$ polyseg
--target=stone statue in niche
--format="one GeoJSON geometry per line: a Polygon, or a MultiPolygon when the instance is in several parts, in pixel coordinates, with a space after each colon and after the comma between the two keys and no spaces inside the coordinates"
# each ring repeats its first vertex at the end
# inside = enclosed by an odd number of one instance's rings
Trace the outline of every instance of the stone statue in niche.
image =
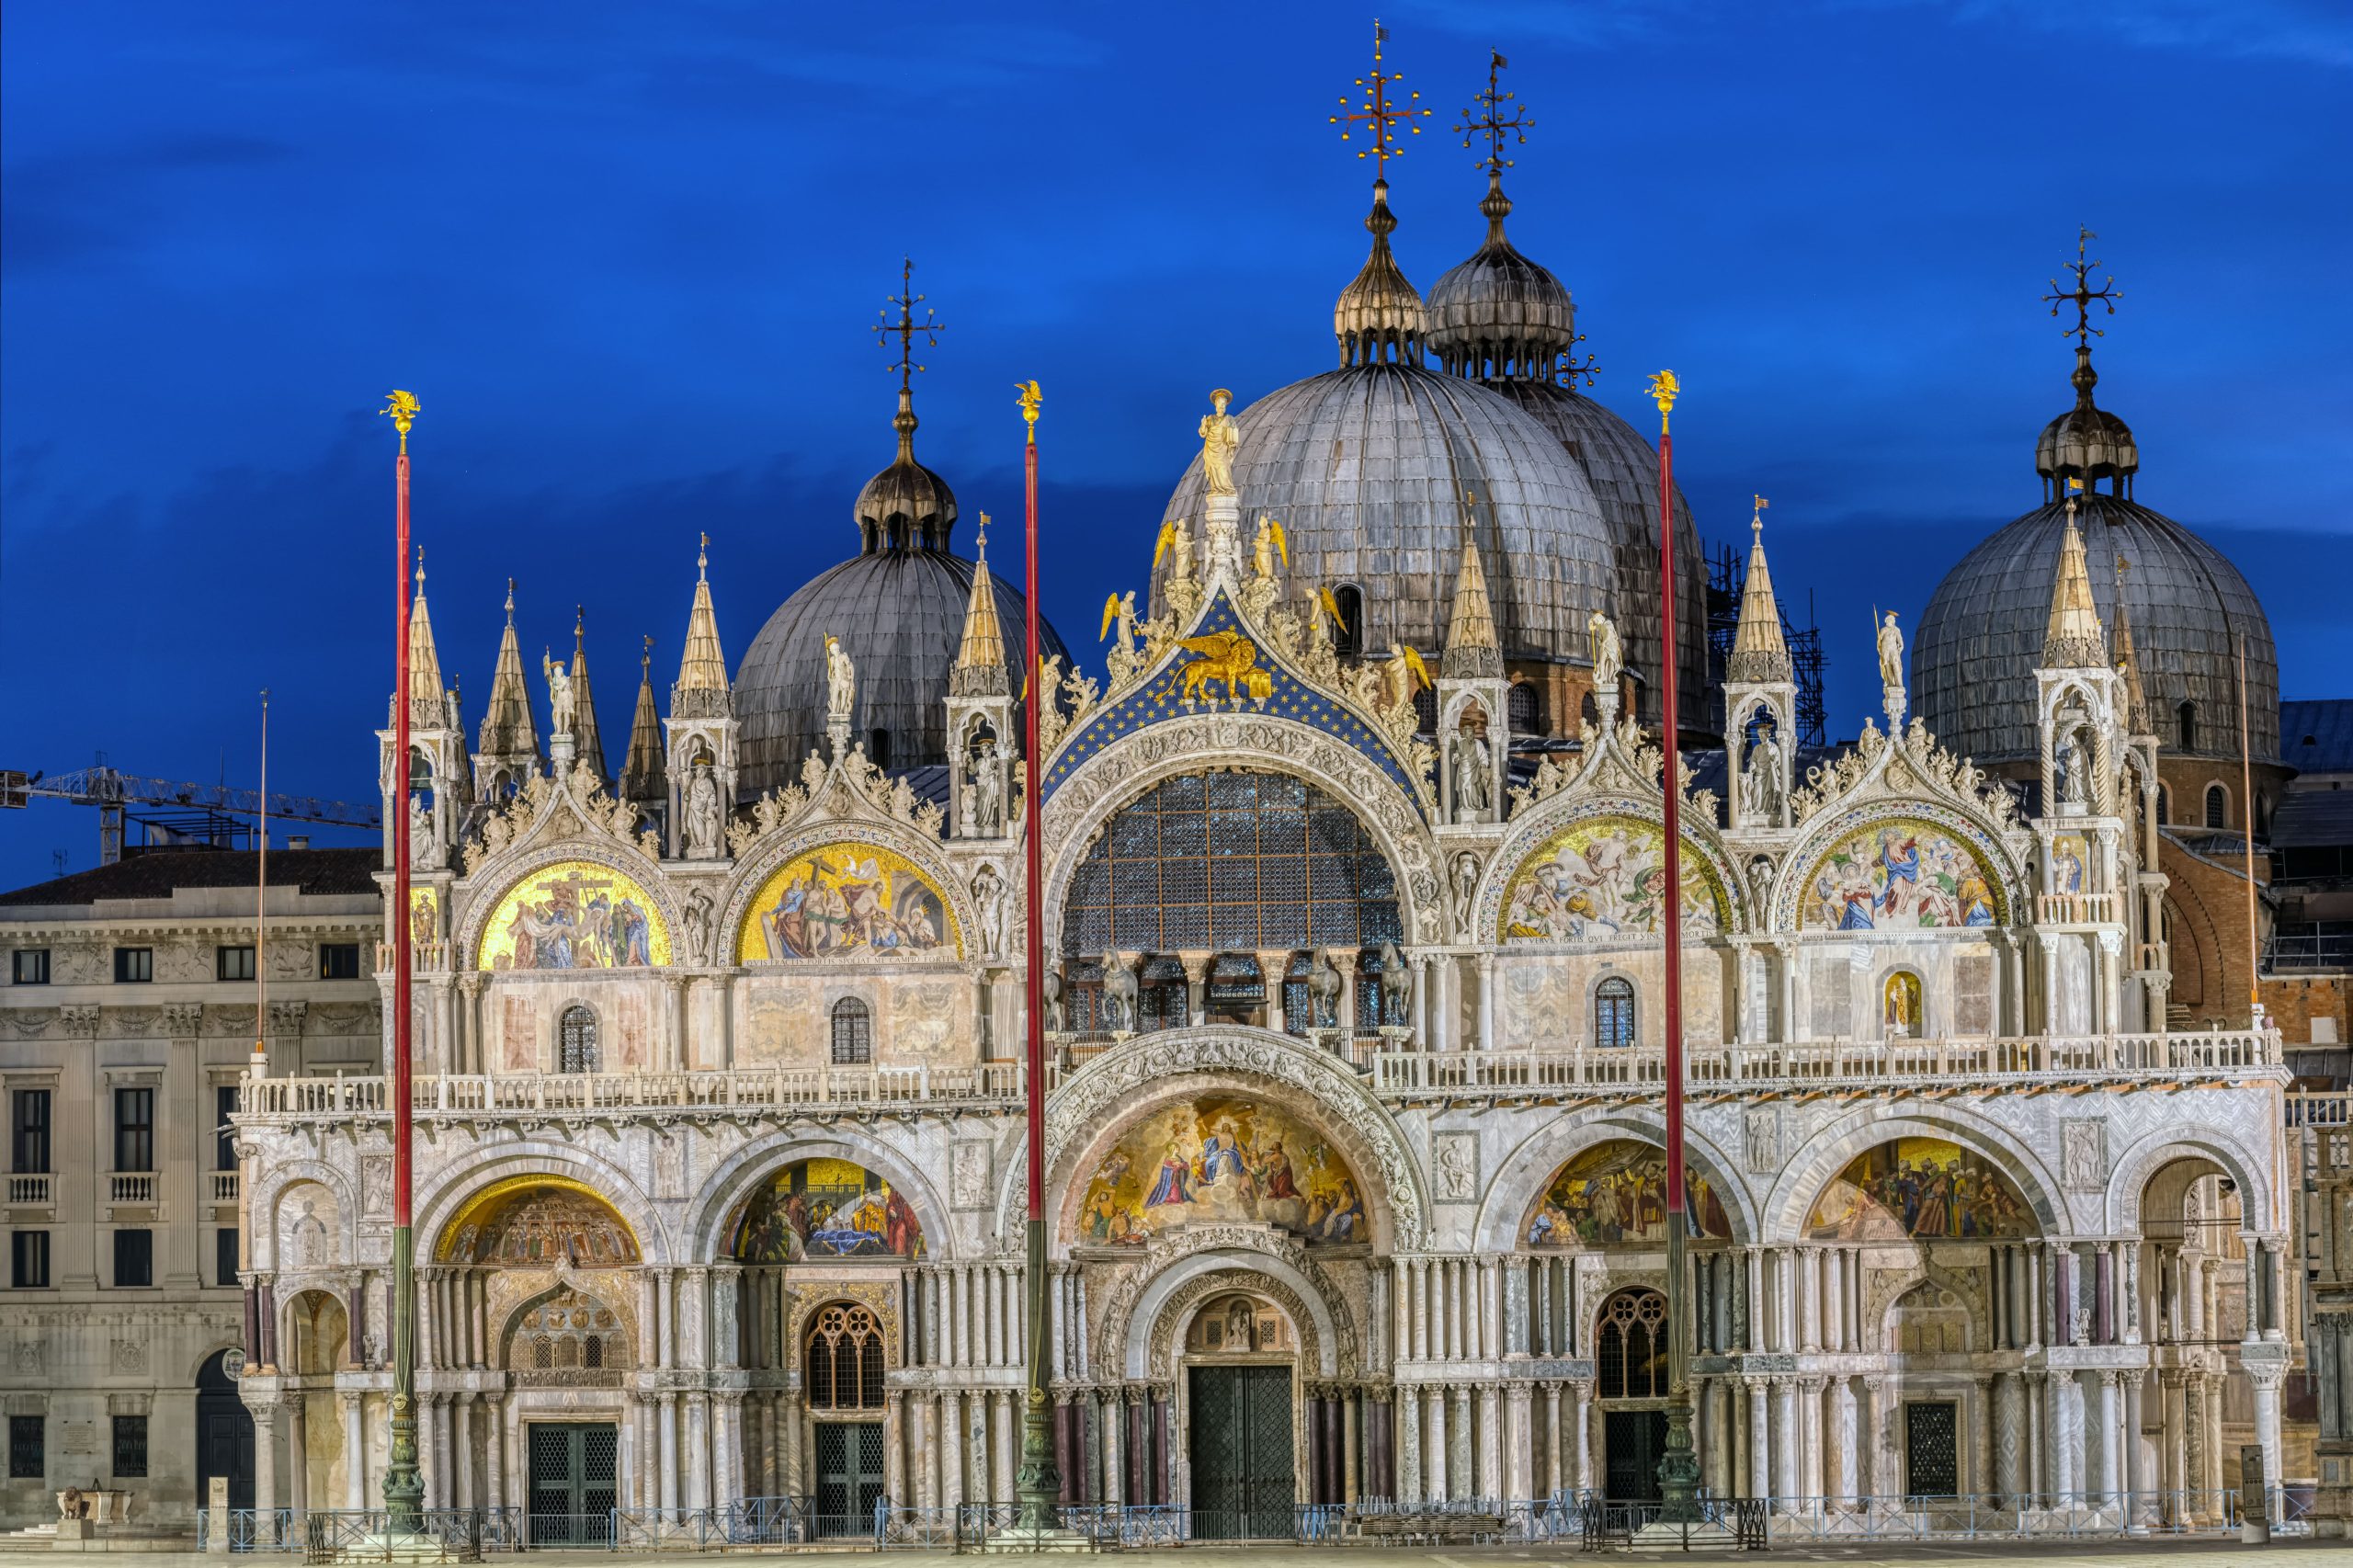
{"type": "Polygon", "coordinates": [[[983,739],[970,767],[973,791],[971,820],[975,837],[1001,837],[1005,830],[1005,770],[998,761],[995,739],[983,739]]]}
{"type": "Polygon", "coordinates": [[[1753,824],[1779,825],[1781,814],[1781,755],[1773,729],[1762,729],[1749,752],[1741,784],[1744,812],[1753,824]]]}
{"type": "Polygon", "coordinates": [[[438,868],[438,843],[433,813],[418,797],[411,796],[408,823],[411,865],[416,869],[430,869],[438,868]]]}
{"type": "Polygon", "coordinates": [[[723,820],[715,772],[708,759],[697,759],[688,786],[686,819],[687,853],[689,858],[713,858],[720,855],[723,820]]]}
{"type": "Polygon", "coordinates": [[[698,887],[686,897],[682,918],[688,959],[697,963],[708,961],[708,947],[713,906],[710,894],[698,887]]]}
{"type": "Polygon", "coordinates": [[[983,954],[986,956],[1001,956],[1003,951],[1006,899],[1005,881],[994,866],[984,863],[975,874],[972,884],[972,895],[978,915],[983,954]]]}
{"type": "Polygon", "coordinates": [[[2084,751],[2078,738],[2080,733],[2072,726],[2062,732],[2055,743],[2053,763],[2057,797],[2063,804],[2083,806],[2088,804],[2089,793],[2084,751]]]}
{"type": "Polygon", "coordinates": [[[1452,776],[1455,822],[1465,823],[1483,821],[1492,801],[1492,756],[1486,740],[1465,731],[1458,734],[1453,744],[1452,776]]]}
{"type": "Polygon", "coordinates": [[[1466,852],[1456,857],[1451,866],[1449,877],[1454,904],[1455,924],[1459,931],[1467,931],[1472,924],[1472,910],[1480,863],[1475,856],[1466,852]]]}
{"type": "Polygon", "coordinates": [[[1061,1033],[1066,1029],[1065,1001],[1065,983],[1059,968],[1048,967],[1040,977],[1040,994],[1044,1015],[1043,1022],[1046,1030],[1061,1033]]]}

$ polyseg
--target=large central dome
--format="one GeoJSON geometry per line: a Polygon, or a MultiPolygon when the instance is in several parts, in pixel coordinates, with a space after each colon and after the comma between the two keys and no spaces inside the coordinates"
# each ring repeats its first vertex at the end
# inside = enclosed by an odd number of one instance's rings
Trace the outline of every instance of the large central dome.
{"type": "MultiPolygon", "coordinates": [[[[1509,660],[1583,663],[1590,612],[1615,612],[1616,561],[1608,531],[1587,476],[1546,426],[1494,391],[1421,367],[1422,302],[1390,257],[1385,186],[1375,192],[1372,257],[1341,297],[1334,316],[1344,366],[1272,392],[1240,411],[1234,480],[1245,528],[1261,510],[1281,520],[1289,537],[1292,578],[1299,588],[1358,589],[1362,608],[1361,647],[1374,653],[1397,641],[1431,655],[1442,648],[1462,545],[1467,494],[1485,566],[1503,653],[1509,660]]],[[[1205,487],[1197,456],[1172,494],[1164,517],[1199,530],[1205,487]]]]}

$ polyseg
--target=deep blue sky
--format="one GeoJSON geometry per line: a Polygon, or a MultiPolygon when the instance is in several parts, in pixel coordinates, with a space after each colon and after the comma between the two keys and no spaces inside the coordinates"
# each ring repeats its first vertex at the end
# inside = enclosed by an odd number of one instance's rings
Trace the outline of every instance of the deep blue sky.
{"type": "MultiPolygon", "coordinates": [[[[1368,175],[1324,120],[1367,61],[1368,13],[1327,5],[1147,6],[684,5],[657,6],[10,6],[0,41],[0,767],[69,769],[101,749],[127,771],[252,782],[256,687],[275,689],[273,781],[289,790],[364,798],[387,687],[390,433],[371,413],[394,383],[421,396],[415,510],[442,655],[479,719],[510,573],[528,652],[565,643],[584,601],[603,725],[619,738],[648,631],[665,687],[679,653],[699,530],[710,530],[722,632],[732,660],[794,585],[854,549],[849,500],[890,452],[891,381],[869,330],[906,251],[949,329],[920,383],[921,449],[974,514],[1018,512],[1017,378],[1045,383],[1047,609],[1083,641],[1108,588],[1142,585],[1153,530],[1210,385],[1252,396],[1331,364],[1330,301],[1362,260],[1368,175]]],[[[2121,0],[2081,13],[2011,0],[1422,4],[1392,5],[1390,62],[1438,113],[1392,173],[1401,261],[1422,286],[1477,244],[1482,177],[1446,127],[1498,46],[1537,127],[1509,178],[1515,240],[1569,282],[1605,374],[1595,392],[1639,419],[1642,371],[1679,370],[1678,474],[1710,538],[1741,538],[1751,490],[1764,491],[1785,604],[1813,592],[1830,641],[1833,733],[1851,733],[1869,703],[1868,605],[1918,612],[1940,574],[1978,537],[2036,502],[2033,437],[2067,402],[2068,347],[2037,299],[2086,222],[2127,297],[2099,352],[2102,398],[2138,431],[2142,500],[2193,525],[2241,563],[2271,613],[2289,697],[2344,696],[2353,551],[2353,312],[2342,287],[2353,241],[2353,24],[2335,0],[2121,0]]],[[[0,818],[0,886],[93,863],[96,813],[52,804],[0,818]]]]}

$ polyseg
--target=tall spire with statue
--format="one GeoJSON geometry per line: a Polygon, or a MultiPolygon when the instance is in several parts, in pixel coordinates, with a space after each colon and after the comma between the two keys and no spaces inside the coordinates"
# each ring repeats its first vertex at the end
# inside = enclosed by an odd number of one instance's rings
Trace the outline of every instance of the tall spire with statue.
{"type": "Polygon", "coordinates": [[[570,693],[574,710],[573,729],[576,764],[587,766],[599,781],[608,781],[608,774],[596,717],[585,650],[585,606],[575,606],[575,644],[569,670],[570,693]]]}
{"type": "Polygon", "coordinates": [[[478,734],[474,766],[477,796],[487,801],[502,799],[520,789],[540,766],[539,744],[515,619],[515,580],[509,577],[505,605],[506,618],[490,694],[478,734]]]}

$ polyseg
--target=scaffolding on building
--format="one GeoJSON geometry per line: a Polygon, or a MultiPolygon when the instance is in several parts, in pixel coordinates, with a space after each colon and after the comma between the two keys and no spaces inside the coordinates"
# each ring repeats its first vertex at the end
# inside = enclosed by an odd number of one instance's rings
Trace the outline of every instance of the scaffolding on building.
{"type": "MultiPolygon", "coordinates": [[[[1716,545],[1708,554],[1707,604],[1711,718],[1719,733],[1726,727],[1722,685],[1735,636],[1745,576],[1745,557],[1730,544],[1716,545]]],[[[1809,590],[1807,623],[1801,629],[1791,622],[1784,600],[1780,612],[1784,638],[1790,651],[1796,690],[1796,745],[1818,749],[1825,745],[1826,711],[1822,676],[1825,663],[1819,629],[1814,622],[1809,590]]]]}

